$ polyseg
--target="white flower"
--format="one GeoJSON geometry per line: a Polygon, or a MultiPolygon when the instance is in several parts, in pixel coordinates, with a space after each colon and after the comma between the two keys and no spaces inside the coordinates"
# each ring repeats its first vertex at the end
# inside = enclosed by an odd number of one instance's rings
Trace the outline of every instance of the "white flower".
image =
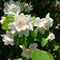
{"type": "Polygon", "coordinates": [[[55,39],[55,35],[54,34],[50,32],[46,40],[51,40],[55,39]]]}
{"type": "Polygon", "coordinates": [[[19,14],[21,15],[15,16],[15,21],[13,23],[17,31],[20,32],[22,30],[28,29],[29,30],[33,30],[33,26],[31,25],[31,21],[32,21],[31,17],[28,16],[30,15],[24,15],[23,13],[19,14]]]}
{"type": "Polygon", "coordinates": [[[8,44],[13,45],[13,39],[12,39],[7,36],[5,34],[3,39],[4,45],[10,45],[8,44]]]}
{"type": "Polygon", "coordinates": [[[4,45],[10,45],[8,44],[13,45],[14,45],[13,34],[9,31],[7,31],[5,35],[2,35],[3,39],[2,39],[4,43],[4,45]]]}
{"type": "Polygon", "coordinates": [[[45,32],[44,25],[43,21],[45,20],[39,18],[38,16],[35,20],[35,26],[37,26],[38,31],[40,31],[43,35],[45,32]]]}
{"type": "Polygon", "coordinates": [[[53,24],[53,20],[54,19],[50,18],[50,13],[48,13],[45,18],[40,19],[38,16],[35,20],[35,26],[37,26],[37,28],[43,35],[45,32],[45,30],[49,30],[50,26],[51,28],[53,24]]]}
{"type": "Polygon", "coordinates": [[[38,16],[35,20],[35,26],[37,26],[37,27],[41,25],[42,23],[42,21],[38,16]]]}
{"type": "Polygon", "coordinates": [[[6,17],[2,16],[4,17],[1,17],[0,23],[3,24],[3,22],[4,22],[6,17]]]}
{"type": "Polygon", "coordinates": [[[38,31],[40,31],[40,33],[44,34],[45,32],[44,25],[43,21],[40,25],[40,26],[37,27],[38,31]]]}
{"type": "Polygon", "coordinates": [[[14,18],[14,22],[8,24],[9,27],[11,31],[11,33],[16,33],[14,32],[18,33],[19,37],[22,37],[23,35],[27,37],[28,35],[29,37],[29,30],[33,30],[32,22],[33,20],[30,15],[25,15],[22,13],[19,15],[15,15],[14,18]]]}
{"type": "Polygon", "coordinates": [[[10,4],[7,4],[4,9],[4,13],[7,14],[19,14],[20,12],[20,8],[18,4],[17,6],[14,2],[13,4],[10,0],[10,4]]]}
{"type": "Polygon", "coordinates": [[[15,15],[14,18],[14,22],[8,24],[9,27],[11,31],[11,33],[13,33],[17,32],[19,35],[19,37],[22,37],[24,35],[25,36],[29,36],[29,30],[33,30],[32,21],[33,20],[30,15],[25,15],[22,13],[19,15],[15,15]]]}
{"type": "Polygon", "coordinates": [[[31,54],[32,54],[31,50],[28,48],[26,49],[23,45],[19,45],[19,46],[23,51],[22,52],[22,56],[26,57],[27,59],[31,58],[31,54]]]}
{"type": "Polygon", "coordinates": [[[36,43],[32,43],[34,44],[30,44],[29,47],[29,48],[32,52],[36,50],[38,46],[36,43]]]}
{"type": "Polygon", "coordinates": [[[35,43],[32,44],[31,45],[30,43],[29,48],[26,49],[24,46],[20,45],[19,44],[20,49],[21,47],[23,51],[22,53],[22,56],[26,57],[27,59],[31,58],[32,54],[37,48],[38,45],[35,43]]]}
{"type": "Polygon", "coordinates": [[[51,28],[53,24],[53,20],[54,19],[50,18],[50,13],[48,13],[44,19],[43,17],[44,22],[43,20],[45,30],[49,30],[50,26],[51,28]]]}
{"type": "Polygon", "coordinates": [[[26,12],[29,12],[33,10],[32,6],[33,7],[31,4],[31,1],[29,4],[27,3],[24,4],[24,8],[26,12]]]}
{"type": "Polygon", "coordinates": [[[25,49],[27,48],[23,49],[22,56],[26,57],[27,59],[31,58],[31,55],[32,53],[30,49],[25,49]]]}

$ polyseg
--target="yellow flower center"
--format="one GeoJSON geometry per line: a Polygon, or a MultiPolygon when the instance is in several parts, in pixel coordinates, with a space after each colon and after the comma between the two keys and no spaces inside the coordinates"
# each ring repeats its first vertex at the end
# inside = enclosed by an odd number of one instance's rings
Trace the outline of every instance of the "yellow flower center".
{"type": "Polygon", "coordinates": [[[8,32],[7,35],[9,38],[13,38],[13,34],[10,32],[8,32]]]}
{"type": "Polygon", "coordinates": [[[26,54],[28,55],[32,54],[31,53],[29,49],[26,49],[26,54]]]}
{"type": "Polygon", "coordinates": [[[39,25],[42,23],[40,22],[42,21],[38,20],[35,22],[39,25]]]}

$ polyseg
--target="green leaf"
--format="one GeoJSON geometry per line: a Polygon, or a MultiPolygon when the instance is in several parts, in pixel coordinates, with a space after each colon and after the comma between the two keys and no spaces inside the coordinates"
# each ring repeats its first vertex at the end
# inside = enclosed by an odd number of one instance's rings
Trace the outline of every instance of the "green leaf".
{"type": "Polygon", "coordinates": [[[59,46],[58,45],[54,45],[54,49],[53,50],[55,51],[59,49],[59,46]]]}
{"type": "Polygon", "coordinates": [[[49,42],[49,46],[51,50],[55,51],[59,49],[59,45],[54,41],[50,41],[52,42],[49,42]]]}
{"type": "Polygon", "coordinates": [[[43,34],[44,39],[45,38],[49,35],[49,31],[45,30],[45,34],[43,34]]]}
{"type": "Polygon", "coordinates": [[[27,43],[30,44],[34,42],[34,38],[31,33],[31,30],[30,33],[28,37],[27,38],[27,43]]]}
{"type": "Polygon", "coordinates": [[[54,60],[53,56],[48,52],[41,50],[37,50],[33,52],[32,55],[32,60],[54,60]]]}
{"type": "Polygon", "coordinates": [[[7,15],[5,20],[2,25],[2,29],[7,30],[9,30],[8,24],[14,21],[14,15],[10,14],[11,15],[7,15]]]}
{"type": "Polygon", "coordinates": [[[37,38],[40,42],[41,41],[43,36],[39,31],[37,34],[37,38]]]}
{"type": "Polygon", "coordinates": [[[43,48],[48,42],[46,39],[46,38],[42,38],[41,45],[43,48]]]}
{"type": "Polygon", "coordinates": [[[31,35],[35,38],[37,37],[37,30],[33,30],[35,31],[31,31],[31,35]]]}
{"type": "Polygon", "coordinates": [[[17,45],[19,45],[19,39],[17,35],[15,36],[14,37],[14,43],[17,45]]]}

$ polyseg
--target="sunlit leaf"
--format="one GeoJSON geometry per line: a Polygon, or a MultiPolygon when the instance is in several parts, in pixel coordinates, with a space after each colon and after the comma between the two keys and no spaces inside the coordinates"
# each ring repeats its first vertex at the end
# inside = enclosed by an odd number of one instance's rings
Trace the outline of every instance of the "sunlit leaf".
{"type": "Polygon", "coordinates": [[[5,20],[2,25],[2,29],[7,30],[9,30],[8,24],[14,21],[14,15],[10,14],[11,15],[7,15],[5,20]]]}
{"type": "Polygon", "coordinates": [[[37,50],[33,52],[32,55],[32,60],[54,60],[53,56],[48,52],[41,50],[37,50]]]}

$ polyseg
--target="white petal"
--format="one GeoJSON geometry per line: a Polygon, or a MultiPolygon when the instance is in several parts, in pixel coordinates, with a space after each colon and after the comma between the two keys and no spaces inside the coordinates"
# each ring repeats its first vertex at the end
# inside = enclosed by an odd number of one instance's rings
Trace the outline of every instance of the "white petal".
{"type": "Polygon", "coordinates": [[[50,17],[50,13],[49,12],[46,16],[46,18],[49,18],[50,17]]]}
{"type": "Polygon", "coordinates": [[[3,22],[4,22],[6,17],[3,16],[0,21],[1,24],[3,24],[3,22]]]}
{"type": "Polygon", "coordinates": [[[55,35],[54,34],[50,32],[46,40],[54,40],[55,39],[55,35]]]}
{"type": "Polygon", "coordinates": [[[29,48],[32,52],[36,50],[38,45],[36,44],[38,43],[32,43],[34,44],[30,44],[29,47],[29,48]]]}

